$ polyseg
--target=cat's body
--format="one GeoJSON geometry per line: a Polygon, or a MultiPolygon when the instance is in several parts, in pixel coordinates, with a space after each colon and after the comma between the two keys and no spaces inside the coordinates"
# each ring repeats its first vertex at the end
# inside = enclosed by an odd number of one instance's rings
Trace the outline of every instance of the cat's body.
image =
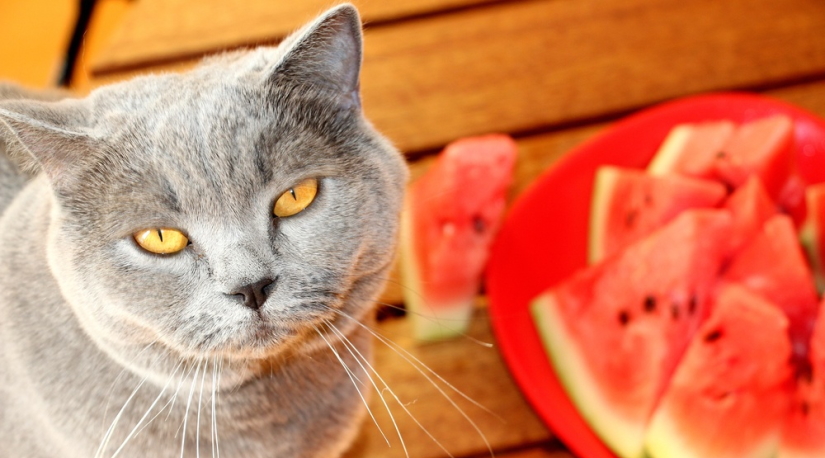
{"type": "Polygon", "coordinates": [[[372,305],[391,262],[406,171],[401,157],[363,120],[357,95],[360,60],[360,23],[355,10],[347,6],[332,10],[279,46],[220,57],[185,75],[154,76],[101,89],[81,100],[69,99],[53,103],[0,100],[0,127],[7,151],[0,160],[0,457],[114,457],[214,456],[237,457],[333,457],[339,455],[353,438],[365,408],[352,380],[367,380],[372,305]],[[174,227],[187,235],[190,245],[174,254],[149,254],[136,241],[137,230],[174,227]],[[306,178],[318,178],[318,195],[298,215],[273,217],[273,202],[306,178]],[[39,171],[32,179],[19,171],[27,168],[39,171]]]}

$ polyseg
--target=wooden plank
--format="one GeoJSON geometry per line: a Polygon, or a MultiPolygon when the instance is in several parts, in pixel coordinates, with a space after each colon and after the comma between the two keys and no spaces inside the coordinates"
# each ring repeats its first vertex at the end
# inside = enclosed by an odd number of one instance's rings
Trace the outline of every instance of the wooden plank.
{"type": "MultiPolygon", "coordinates": [[[[405,152],[431,151],[458,137],[493,131],[529,133],[621,114],[666,99],[703,91],[772,87],[825,75],[825,9],[825,3],[802,0],[618,0],[542,1],[499,2],[483,7],[366,29],[362,90],[365,110],[370,119],[405,152]]],[[[186,68],[193,63],[182,61],[156,69],[186,68]]]]}
{"type": "MultiPolygon", "coordinates": [[[[389,392],[384,393],[410,456],[418,458],[441,458],[449,455],[418,426],[416,421],[429,431],[447,451],[457,457],[488,454],[484,437],[493,450],[505,450],[530,444],[542,444],[551,440],[551,434],[535,415],[512,381],[496,348],[487,346],[478,342],[494,342],[484,308],[479,308],[467,337],[436,343],[421,344],[413,341],[409,319],[390,320],[379,324],[378,330],[469,397],[486,408],[488,412],[462,398],[428,372],[421,373],[410,363],[405,360],[408,356],[379,343],[376,347],[374,365],[388,385],[409,410],[415,420],[400,407],[389,392]],[[426,378],[431,377],[466,413],[466,419],[426,378]]],[[[378,396],[374,393],[369,405],[378,423],[392,445],[389,447],[376,426],[368,418],[353,449],[347,454],[347,458],[383,457],[388,458],[405,457],[390,417],[378,396]]]]}
{"type": "Polygon", "coordinates": [[[557,444],[545,444],[547,445],[531,447],[524,450],[495,455],[499,458],[576,458],[569,451],[557,449],[557,444]]]}
{"type": "MultiPolygon", "coordinates": [[[[97,75],[200,55],[217,50],[266,43],[276,43],[287,34],[337,2],[330,0],[274,1],[268,0],[245,0],[242,4],[217,0],[142,0],[135,3],[118,32],[93,62],[92,72],[97,75]]],[[[364,19],[370,26],[407,17],[431,14],[490,2],[495,0],[354,0],[364,19]]]]}
{"type": "Polygon", "coordinates": [[[736,88],[762,87],[825,73],[825,9],[825,3],[802,0],[583,0],[509,2],[419,21],[409,21],[367,32],[362,88],[366,112],[375,124],[405,151],[434,149],[457,137],[492,131],[525,132],[621,113],[662,100],[696,92],[736,88]]]}

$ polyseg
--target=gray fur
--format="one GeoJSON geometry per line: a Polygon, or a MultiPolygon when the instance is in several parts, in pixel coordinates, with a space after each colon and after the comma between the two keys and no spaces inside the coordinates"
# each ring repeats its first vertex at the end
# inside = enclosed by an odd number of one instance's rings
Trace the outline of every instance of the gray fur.
{"type": "Polygon", "coordinates": [[[119,457],[166,457],[210,455],[217,444],[223,457],[332,457],[340,455],[352,439],[365,409],[344,368],[323,338],[328,339],[356,376],[366,376],[336,331],[343,334],[368,358],[371,340],[357,321],[369,324],[373,302],[381,287],[392,257],[406,171],[403,159],[363,118],[357,90],[361,48],[360,21],[354,8],[347,5],[332,9],[276,47],[218,56],[186,74],[149,76],[98,89],[84,99],[43,101],[7,96],[0,104],[0,133],[6,153],[0,156],[0,433],[4,457],[93,457],[113,422],[111,437],[101,456],[111,456],[126,441],[119,457]],[[174,255],[151,255],[138,248],[130,234],[154,226],[185,230],[193,245],[174,255]],[[305,211],[286,219],[271,216],[275,198],[308,176],[321,178],[318,197],[305,211]],[[266,276],[277,279],[265,304],[257,311],[243,306],[232,291],[266,276]],[[213,398],[219,442],[213,441],[213,398]],[[139,433],[125,441],[137,424],[139,433]]]}

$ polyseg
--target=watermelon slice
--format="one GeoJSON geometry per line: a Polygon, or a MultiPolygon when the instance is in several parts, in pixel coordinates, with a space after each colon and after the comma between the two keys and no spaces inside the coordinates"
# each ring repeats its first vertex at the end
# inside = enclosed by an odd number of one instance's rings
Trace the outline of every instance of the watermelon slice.
{"type": "Polygon", "coordinates": [[[818,290],[822,292],[825,288],[825,183],[813,185],[808,187],[805,194],[807,211],[806,219],[801,230],[801,240],[806,251],[813,270],[818,290]]]}
{"type": "Polygon", "coordinates": [[[763,226],[761,230],[732,260],[723,276],[725,280],[742,284],[783,309],[789,320],[789,328],[796,358],[804,359],[818,309],[818,299],[812,275],[807,265],[792,222],[788,215],[778,214],[769,219],[763,226]]]}
{"type": "Polygon", "coordinates": [[[694,124],[684,124],[673,128],[648,166],[648,172],[655,175],[675,174],[720,180],[732,189],[739,187],[752,175],[758,176],[773,199],[778,199],[783,187],[791,176],[793,162],[794,130],[793,121],[785,115],[775,115],[736,126],[729,121],[723,121],[694,124]]]}
{"type": "Polygon", "coordinates": [[[677,174],[701,178],[715,178],[715,164],[718,154],[731,137],[735,129],[735,124],[728,120],[702,123],[678,125],[672,129],[648,166],[648,173],[655,175],[677,174]]]}
{"type": "Polygon", "coordinates": [[[820,307],[820,313],[811,339],[809,354],[810,361],[809,371],[801,374],[797,379],[796,387],[791,399],[791,409],[785,420],[779,449],[778,458],[820,458],[825,456],[825,308],[820,307]]]}
{"type": "Polygon", "coordinates": [[[590,263],[595,263],[633,242],[642,238],[672,219],[684,210],[690,208],[714,207],[726,196],[726,190],[722,183],[680,176],[652,176],[638,170],[607,166],[602,166],[596,172],[591,208],[588,258],[590,263]]]}
{"type": "Polygon", "coordinates": [[[726,239],[732,227],[731,215],[725,210],[696,209],[686,211],[668,224],[601,263],[581,271],[563,283],[543,293],[532,302],[531,311],[554,367],[571,399],[596,433],[619,455],[626,458],[641,456],[647,420],[672,371],[705,313],[707,299],[727,251],[726,239]]]}
{"type": "Polygon", "coordinates": [[[772,197],[776,199],[791,175],[793,163],[794,131],[793,121],[785,115],[777,115],[760,119],[740,125],[720,153],[716,164],[717,176],[733,188],[740,187],[752,174],[759,177],[772,197]]]}
{"type": "Polygon", "coordinates": [[[748,181],[729,196],[725,203],[725,207],[732,212],[734,224],[734,229],[731,235],[731,246],[733,252],[737,251],[759,232],[764,224],[769,218],[777,213],[774,203],[770,198],[760,180],[756,177],[751,177],[748,181]]]}
{"type": "Polygon", "coordinates": [[[739,285],[724,285],[718,294],[711,314],[689,346],[651,420],[645,443],[649,455],[654,458],[770,458],[776,453],[782,420],[787,410],[788,385],[794,373],[788,361],[792,350],[787,333],[788,321],[776,306],[739,285]]]}
{"type": "Polygon", "coordinates": [[[459,140],[447,146],[427,173],[412,184],[408,192],[402,217],[401,238],[401,266],[404,285],[404,302],[413,320],[416,337],[425,340],[438,339],[462,333],[467,327],[474,300],[478,292],[490,245],[499,226],[517,153],[517,146],[511,138],[505,135],[489,135],[459,140]]]}

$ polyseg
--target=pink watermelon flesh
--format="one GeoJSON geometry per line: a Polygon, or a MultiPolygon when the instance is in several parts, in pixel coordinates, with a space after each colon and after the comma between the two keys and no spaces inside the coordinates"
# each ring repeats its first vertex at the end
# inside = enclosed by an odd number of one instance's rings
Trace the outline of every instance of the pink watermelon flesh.
{"type": "Polygon", "coordinates": [[[792,119],[783,115],[776,115],[740,125],[720,152],[716,167],[717,176],[733,188],[739,187],[752,175],[758,176],[765,186],[768,192],[774,199],[778,198],[782,188],[791,175],[793,163],[794,129],[792,119]]]}
{"type": "Polygon", "coordinates": [[[804,224],[807,214],[806,194],[807,186],[806,182],[798,175],[792,174],[783,186],[777,199],[777,205],[780,211],[789,215],[792,219],[796,227],[799,228],[804,224]]]}
{"type": "Polygon", "coordinates": [[[654,175],[663,175],[676,174],[700,178],[716,178],[715,164],[719,153],[732,136],[736,126],[732,121],[720,121],[678,125],[672,129],[648,166],[648,172],[654,175]]]}
{"type": "Polygon", "coordinates": [[[815,278],[818,289],[821,293],[825,288],[825,183],[809,186],[806,191],[807,213],[805,222],[802,227],[801,234],[801,239],[814,273],[815,278]]]}
{"type": "Polygon", "coordinates": [[[589,249],[588,255],[590,263],[595,263],[617,252],[629,244],[642,238],[672,219],[686,209],[693,208],[713,207],[719,204],[726,195],[725,187],[717,182],[674,175],[666,176],[652,176],[639,170],[622,168],[611,166],[603,166],[598,169],[595,177],[590,220],[589,249]]]}
{"type": "Polygon", "coordinates": [[[788,388],[794,374],[789,361],[791,347],[787,333],[788,321],[779,308],[740,285],[723,285],[715,300],[710,316],[691,342],[651,420],[646,439],[647,452],[654,458],[771,458],[776,452],[781,424],[788,407],[788,388]]]}
{"type": "Polygon", "coordinates": [[[778,458],[820,458],[825,456],[825,310],[820,306],[820,312],[814,329],[809,348],[810,367],[808,372],[798,376],[795,390],[792,395],[790,411],[785,420],[783,427],[778,458]]]}
{"type": "Polygon", "coordinates": [[[511,138],[505,135],[489,135],[459,140],[447,146],[427,173],[410,186],[408,191],[401,232],[401,265],[405,284],[404,295],[406,307],[411,313],[416,334],[421,339],[437,339],[461,333],[466,329],[475,297],[478,293],[491,242],[499,227],[517,153],[517,146],[511,138]]]}
{"type": "Polygon", "coordinates": [[[794,347],[794,357],[801,362],[807,359],[806,353],[815,318],[818,312],[818,299],[812,275],[808,267],[791,219],[787,215],[777,214],[768,220],[757,235],[747,243],[731,261],[723,276],[725,280],[742,284],[781,308],[788,315],[790,336],[794,347]]]}
{"type": "Polygon", "coordinates": [[[733,215],[734,227],[731,236],[731,249],[735,253],[760,231],[763,225],[769,218],[777,213],[776,207],[768,195],[760,180],[756,177],[751,177],[748,181],[729,196],[724,205],[733,215]]]}
{"type": "Polygon", "coordinates": [[[672,371],[705,314],[707,299],[727,252],[727,237],[733,225],[728,211],[699,209],[685,211],[671,222],[603,262],[578,273],[563,283],[545,292],[533,301],[532,310],[546,348],[568,394],[596,433],[621,457],[637,457],[641,455],[645,427],[649,416],[672,371]]]}

